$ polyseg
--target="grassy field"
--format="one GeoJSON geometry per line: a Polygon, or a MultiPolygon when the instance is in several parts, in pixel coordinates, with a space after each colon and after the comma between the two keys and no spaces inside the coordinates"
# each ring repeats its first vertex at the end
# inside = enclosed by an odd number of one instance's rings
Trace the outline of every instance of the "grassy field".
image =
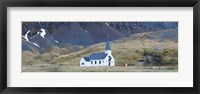
{"type": "Polygon", "coordinates": [[[36,64],[38,65],[33,65],[24,67],[22,68],[22,72],[178,72],[178,67],[176,66],[159,66],[161,67],[155,66],[129,66],[125,67],[121,66],[103,67],[88,67],[72,66],[67,66],[60,64],[36,64]]]}
{"type": "MultiPolygon", "coordinates": [[[[166,39],[162,41],[158,39],[147,39],[148,33],[141,33],[139,34],[134,34],[134,35],[110,42],[112,51],[112,55],[114,56],[115,60],[115,65],[117,66],[111,67],[80,67],[79,64],[81,57],[85,57],[95,52],[104,52],[105,46],[105,42],[100,43],[92,45],[88,47],[83,48],[79,51],[75,52],[73,52],[67,48],[58,48],[56,47],[43,54],[39,54],[38,52],[32,52],[26,51],[22,52],[22,72],[177,72],[178,70],[178,43],[179,42],[166,39]],[[163,56],[163,59],[160,67],[159,67],[155,64],[153,64],[157,62],[150,63],[153,65],[144,66],[138,65],[137,61],[142,58],[144,58],[145,54],[155,56],[159,54],[163,56]],[[162,52],[156,50],[158,47],[163,49],[162,52]],[[125,67],[124,65],[125,63],[132,66],[129,66],[125,67]]],[[[155,34],[150,34],[152,38],[153,35],[158,35],[157,33],[155,34]]]]}

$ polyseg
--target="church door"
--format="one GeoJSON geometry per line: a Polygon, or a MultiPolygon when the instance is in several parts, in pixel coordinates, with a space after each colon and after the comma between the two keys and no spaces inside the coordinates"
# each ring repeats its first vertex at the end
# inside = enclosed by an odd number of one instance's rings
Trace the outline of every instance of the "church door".
{"type": "Polygon", "coordinates": [[[109,61],[108,59],[109,65],[110,67],[111,64],[111,59],[112,59],[110,55],[109,57],[109,61]]]}

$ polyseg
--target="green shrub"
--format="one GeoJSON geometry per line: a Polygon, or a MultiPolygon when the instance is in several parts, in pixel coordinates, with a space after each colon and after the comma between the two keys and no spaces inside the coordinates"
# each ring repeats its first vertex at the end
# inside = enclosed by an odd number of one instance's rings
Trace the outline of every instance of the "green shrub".
{"type": "Polygon", "coordinates": [[[153,58],[151,62],[148,60],[148,59],[147,57],[145,61],[151,64],[148,65],[177,65],[178,63],[178,49],[165,49],[161,50],[151,49],[143,49],[143,52],[140,53],[144,56],[142,57],[152,56],[153,58]]]}

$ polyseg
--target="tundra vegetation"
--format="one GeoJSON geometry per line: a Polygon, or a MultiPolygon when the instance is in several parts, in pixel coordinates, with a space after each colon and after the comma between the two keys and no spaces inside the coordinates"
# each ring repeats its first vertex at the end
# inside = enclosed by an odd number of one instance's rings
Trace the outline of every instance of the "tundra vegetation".
{"type": "Polygon", "coordinates": [[[35,50],[31,51],[22,51],[22,72],[177,72],[178,70],[178,42],[177,40],[167,39],[161,39],[159,36],[164,33],[167,32],[173,35],[173,33],[178,31],[173,31],[168,30],[170,31],[159,31],[155,32],[143,33],[133,34],[129,36],[115,40],[110,42],[111,43],[112,53],[115,59],[115,66],[111,67],[80,67],[79,64],[80,59],[84,56],[88,56],[92,53],[97,52],[103,52],[105,48],[105,42],[98,43],[93,45],[84,47],[82,46],[74,45],[70,45],[70,47],[65,46],[61,47],[52,46],[51,48],[45,50],[42,54],[35,50]],[[72,50],[73,46],[79,49],[81,49],[76,51],[72,50]],[[155,38],[158,36],[160,38],[155,38]]]}

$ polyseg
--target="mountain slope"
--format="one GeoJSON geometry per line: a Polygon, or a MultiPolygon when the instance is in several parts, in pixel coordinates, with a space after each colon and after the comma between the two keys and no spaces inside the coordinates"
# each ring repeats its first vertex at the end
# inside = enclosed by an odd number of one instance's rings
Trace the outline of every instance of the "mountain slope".
{"type": "MultiPolygon", "coordinates": [[[[23,22],[22,25],[22,33],[23,39],[24,37],[22,51],[30,51],[30,49],[34,49],[40,51],[38,52],[43,53],[48,49],[55,46],[59,47],[62,46],[71,45],[72,47],[77,45],[78,46],[82,46],[86,47],[97,43],[104,42],[108,36],[111,41],[120,39],[132,35],[130,34],[134,34],[146,32],[152,32],[159,31],[163,32],[163,30],[166,30],[173,29],[177,28],[178,24],[177,22],[23,22]]],[[[164,34],[163,36],[169,36],[165,38],[169,38],[171,35],[164,34]]],[[[153,37],[149,35],[149,38],[153,37]]],[[[79,48],[75,49],[78,50],[79,48]]],[[[174,34],[177,35],[179,34],[174,34]]]]}
{"type": "MultiPolygon", "coordinates": [[[[111,44],[112,52],[113,56],[117,59],[117,62],[121,62],[116,64],[119,65],[123,65],[123,60],[124,62],[126,58],[122,56],[124,56],[135,55],[132,57],[136,57],[135,56],[136,51],[140,51],[147,48],[154,49],[159,49],[157,48],[164,49],[178,49],[177,37],[175,36],[173,36],[169,39],[165,39],[168,38],[162,35],[169,34],[173,34],[178,32],[177,29],[173,29],[175,30],[171,30],[159,31],[155,32],[143,33],[133,34],[128,37],[126,37],[116,40],[110,42],[111,44]],[[149,38],[150,37],[152,38],[149,38]]],[[[88,56],[93,53],[96,52],[104,52],[105,46],[105,42],[100,42],[102,43],[95,44],[82,49],[79,51],[64,55],[60,55],[59,57],[55,58],[50,62],[58,64],[62,63],[77,66],[79,65],[80,58],[83,57],[88,56]]],[[[138,60],[138,56],[136,56],[137,58],[138,60]]]]}

